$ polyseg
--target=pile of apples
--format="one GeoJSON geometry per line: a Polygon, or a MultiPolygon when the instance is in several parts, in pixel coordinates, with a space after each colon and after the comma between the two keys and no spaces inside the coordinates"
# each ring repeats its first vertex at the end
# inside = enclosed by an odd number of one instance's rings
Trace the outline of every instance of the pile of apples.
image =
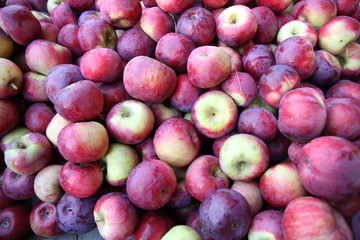
{"type": "Polygon", "coordinates": [[[9,240],[24,239],[31,234],[50,239],[65,234],[83,234],[97,229],[103,239],[223,240],[232,239],[345,240],[360,239],[360,7],[357,0],[68,0],[0,0],[0,238],[9,240]]]}

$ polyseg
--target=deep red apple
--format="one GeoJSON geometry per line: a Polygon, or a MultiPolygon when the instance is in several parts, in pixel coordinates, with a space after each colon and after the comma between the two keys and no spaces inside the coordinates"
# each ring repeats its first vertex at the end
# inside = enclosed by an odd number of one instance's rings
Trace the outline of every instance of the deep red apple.
{"type": "Polygon", "coordinates": [[[28,209],[21,205],[15,205],[4,209],[0,211],[0,239],[15,240],[21,240],[25,238],[29,234],[31,230],[29,220],[30,213],[28,209]]]}

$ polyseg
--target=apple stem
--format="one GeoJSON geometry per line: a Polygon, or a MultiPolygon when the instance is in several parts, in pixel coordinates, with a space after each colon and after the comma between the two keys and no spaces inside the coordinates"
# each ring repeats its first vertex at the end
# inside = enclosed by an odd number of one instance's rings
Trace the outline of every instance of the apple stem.
{"type": "Polygon", "coordinates": [[[11,88],[12,87],[14,90],[18,90],[18,87],[12,82],[9,84],[11,88]]]}

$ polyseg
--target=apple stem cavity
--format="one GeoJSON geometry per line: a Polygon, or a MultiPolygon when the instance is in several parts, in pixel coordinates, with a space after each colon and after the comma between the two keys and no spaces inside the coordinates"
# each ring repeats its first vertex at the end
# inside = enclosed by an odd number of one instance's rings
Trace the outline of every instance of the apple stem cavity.
{"type": "Polygon", "coordinates": [[[18,90],[18,86],[17,88],[16,84],[13,83],[13,81],[10,81],[9,84],[9,86],[15,90],[18,90]]]}

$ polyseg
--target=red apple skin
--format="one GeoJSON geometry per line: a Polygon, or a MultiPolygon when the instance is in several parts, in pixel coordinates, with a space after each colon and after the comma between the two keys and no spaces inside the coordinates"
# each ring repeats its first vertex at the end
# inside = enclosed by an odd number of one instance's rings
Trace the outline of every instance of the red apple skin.
{"type": "Polygon", "coordinates": [[[308,81],[318,87],[323,88],[329,87],[333,85],[339,81],[342,73],[342,68],[338,59],[333,55],[325,50],[317,50],[316,52],[315,50],[316,62],[316,68],[313,74],[309,77],[308,81]]]}
{"type": "Polygon", "coordinates": [[[70,6],[72,8],[76,10],[78,10],[82,12],[88,10],[92,8],[94,4],[94,0],[79,1],[73,0],[64,0],[64,2],[70,6]]]}
{"type": "Polygon", "coordinates": [[[359,3],[356,10],[352,16],[354,18],[358,20],[359,22],[360,20],[360,6],[359,8],[360,4],[360,3],[359,3]]]}
{"type": "Polygon", "coordinates": [[[164,102],[165,103],[151,103],[147,105],[151,108],[151,109],[154,115],[155,121],[155,127],[157,128],[162,123],[167,120],[173,118],[182,118],[182,113],[171,105],[164,102]]]}
{"type": "Polygon", "coordinates": [[[354,238],[357,239],[360,237],[360,232],[359,228],[360,224],[360,211],[358,211],[353,217],[351,223],[352,230],[354,235],[354,238]]]}
{"type": "Polygon", "coordinates": [[[269,150],[270,158],[270,165],[273,165],[278,163],[285,159],[287,156],[287,154],[289,146],[289,140],[279,131],[278,131],[274,138],[268,141],[265,141],[266,144],[269,150]]]}
{"type": "Polygon", "coordinates": [[[77,24],[77,19],[71,8],[66,4],[60,4],[53,9],[50,14],[51,14],[51,19],[54,25],[56,26],[60,29],[66,25],[69,24],[77,24]]]}
{"type": "Polygon", "coordinates": [[[190,39],[196,46],[200,46],[209,45],[214,39],[216,35],[216,23],[210,11],[200,6],[196,6],[187,9],[183,12],[177,22],[176,27],[176,33],[182,34],[190,39]]]}
{"type": "Polygon", "coordinates": [[[156,0],[143,0],[143,3],[145,7],[152,7],[157,6],[157,4],[156,0]]]}
{"type": "Polygon", "coordinates": [[[142,8],[139,1],[125,0],[121,1],[111,0],[106,1],[100,1],[100,10],[102,18],[110,24],[117,28],[129,28],[136,24],[140,19],[142,12],[142,8]]]}
{"type": "Polygon", "coordinates": [[[276,15],[277,18],[278,28],[280,30],[282,26],[289,22],[293,20],[295,20],[295,18],[289,13],[281,13],[276,15]]]}
{"type": "Polygon", "coordinates": [[[101,14],[99,10],[87,10],[83,12],[82,12],[78,18],[78,26],[80,26],[85,22],[88,20],[95,18],[101,18],[101,14]]]}
{"type": "Polygon", "coordinates": [[[12,97],[16,95],[22,90],[23,80],[23,74],[21,70],[17,64],[10,60],[4,58],[0,58],[0,70],[1,74],[0,81],[0,99],[3,99],[12,97]]]}
{"type": "Polygon", "coordinates": [[[251,215],[253,216],[257,214],[263,208],[264,202],[260,191],[259,182],[258,180],[253,180],[248,182],[242,181],[234,181],[231,187],[231,189],[236,191],[243,195],[243,196],[247,201],[249,203],[251,215]]]}
{"type": "Polygon", "coordinates": [[[153,210],[158,209],[164,206],[170,199],[176,188],[176,177],[174,172],[168,164],[162,161],[158,160],[148,160],[137,165],[130,174],[128,178],[126,188],[129,198],[133,204],[143,209],[149,210],[153,210]]]}
{"type": "Polygon", "coordinates": [[[329,20],[337,15],[337,7],[335,1],[329,0],[304,0],[296,15],[296,19],[299,20],[305,21],[311,24],[315,29],[319,29],[323,24],[329,21],[329,20]]]}
{"type": "Polygon", "coordinates": [[[80,64],[80,68],[81,72],[86,79],[96,82],[106,83],[115,81],[120,80],[122,74],[125,66],[125,61],[121,59],[120,55],[115,51],[111,49],[105,48],[97,48],[89,51],[85,53],[82,57],[80,64]]]}
{"type": "Polygon", "coordinates": [[[139,56],[130,60],[126,65],[124,71],[123,78],[123,82],[126,90],[132,97],[146,102],[157,103],[161,103],[166,99],[171,96],[176,87],[177,82],[177,78],[175,72],[170,68],[164,64],[154,59],[144,56],[139,56]]]}
{"type": "Polygon", "coordinates": [[[335,0],[336,5],[337,9],[337,15],[344,15],[351,16],[355,13],[357,8],[359,4],[360,3],[356,0],[335,0]]]}
{"type": "MultiPolygon", "coordinates": [[[[173,210],[173,212],[180,211],[189,208],[196,202],[193,196],[192,196],[186,183],[186,176],[187,168],[185,167],[183,168],[173,168],[174,171],[176,176],[177,184],[176,189],[174,193],[171,197],[169,201],[166,206],[173,210]]],[[[173,216],[175,215],[177,214],[173,214],[173,216]]]]}
{"type": "Polygon", "coordinates": [[[156,0],[156,3],[158,7],[159,7],[164,11],[169,13],[178,14],[182,12],[192,6],[195,2],[195,0],[186,0],[182,1],[170,0],[156,0]]]}
{"type": "Polygon", "coordinates": [[[174,118],[165,121],[158,127],[155,133],[153,142],[156,154],[161,160],[166,162],[170,165],[176,167],[183,167],[187,165],[194,160],[200,151],[201,142],[198,134],[193,124],[189,121],[185,119],[179,118],[174,118]]]}
{"type": "Polygon", "coordinates": [[[4,209],[0,211],[0,226],[1,224],[0,233],[0,239],[5,239],[18,240],[25,239],[28,234],[29,234],[31,230],[29,220],[30,213],[28,209],[24,206],[20,205],[15,205],[4,209]]]}
{"type": "Polygon", "coordinates": [[[260,78],[259,83],[259,93],[264,102],[273,107],[279,108],[280,102],[283,96],[289,91],[293,89],[298,86],[300,82],[300,78],[297,72],[291,67],[284,65],[275,65],[267,69],[260,78]]]}
{"type": "Polygon", "coordinates": [[[230,0],[219,0],[221,1],[215,0],[203,0],[201,1],[204,5],[205,6],[211,9],[217,9],[225,6],[229,1],[230,0]]]}
{"type": "Polygon", "coordinates": [[[33,10],[32,6],[28,0],[7,0],[6,2],[6,6],[15,5],[21,5],[26,7],[30,10],[33,10]]]}
{"type": "Polygon", "coordinates": [[[23,79],[23,85],[21,95],[27,100],[31,102],[45,102],[49,100],[48,96],[46,94],[46,90],[45,86],[46,76],[39,74],[35,72],[28,72],[24,74],[23,79]]]}
{"type": "Polygon", "coordinates": [[[273,11],[269,8],[264,6],[260,6],[256,7],[251,9],[251,10],[255,16],[257,21],[258,25],[257,31],[254,37],[255,42],[259,44],[265,44],[269,43],[275,38],[277,34],[279,29],[278,30],[277,18],[273,11]]]}
{"type": "Polygon", "coordinates": [[[328,204],[324,201],[314,197],[309,196],[307,197],[301,197],[296,199],[289,203],[284,212],[281,225],[283,230],[284,238],[289,240],[302,239],[320,239],[320,238],[332,240],[339,239],[353,239],[353,237],[350,228],[343,217],[328,204]]]}
{"type": "Polygon", "coordinates": [[[328,98],[326,100],[327,116],[326,123],[323,134],[337,136],[345,138],[349,140],[355,140],[360,137],[360,104],[354,100],[349,98],[328,98]]]}
{"type": "Polygon", "coordinates": [[[45,22],[40,22],[40,23],[42,30],[38,37],[38,39],[41,39],[49,41],[54,42],[56,43],[58,35],[58,34],[60,30],[58,27],[51,23],[45,22]]]}
{"type": "Polygon", "coordinates": [[[201,201],[205,200],[206,198],[218,189],[223,188],[229,188],[229,184],[230,180],[221,169],[219,165],[219,160],[215,157],[211,155],[202,155],[197,158],[191,163],[187,169],[186,174],[186,184],[192,196],[198,200],[201,201]]]}
{"type": "Polygon", "coordinates": [[[237,133],[238,132],[234,131],[230,133],[218,138],[214,139],[212,147],[213,155],[218,158],[219,158],[219,154],[222,146],[223,144],[226,140],[227,139],[231,136],[237,133]]]}
{"type": "Polygon", "coordinates": [[[134,240],[142,240],[161,239],[174,225],[174,223],[172,219],[168,216],[159,212],[153,211],[146,211],[140,218],[140,220],[137,228],[135,232],[134,233],[134,240]]]}
{"type": "Polygon", "coordinates": [[[263,73],[267,70],[272,66],[275,65],[275,61],[274,56],[272,52],[269,48],[268,46],[261,44],[256,44],[252,46],[245,50],[242,56],[242,61],[244,66],[244,70],[253,77],[256,82],[258,82],[263,73]]]}
{"type": "Polygon", "coordinates": [[[56,222],[56,203],[48,203],[40,201],[39,201],[31,210],[29,219],[31,228],[34,233],[38,236],[44,238],[55,238],[65,233],[58,227],[58,226],[56,222]]]}
{"type": "Polygon", "coordinates": [[[321,136],[305,144],[303,148],[302,148],[300,160],[298,166],[301,180],[307,191],[315,196],[332,201],[342,201],[348,198],[359,194],[360,186],[360,177],[356,173],[360,168],[360,156],[358,148],[351,142],[343,138],[334,136],[321,136]]]}
{"type": "Polygon", "coordinates": [[[38,132],[44,134],[48,125],[54,116],[55,115],[54,113],[47,104],[43,103],[34,103],[28,107],[25,113],[24,120],[25,126],[30,130],[33,132],[38,132]]]}
{"type": "Polygon", "coordinates": [[[176,88],[173,93],[170,97],[170,101],[171,105],[180,111],[185,112],[190,112],[194,103],[199,96],[204,92],[204,90],[195,86],[190,80],[188,74],[181,74],[177,76],[177,84],[176,88]]]}
{"type": "Polygon", "coordinates": [[[136,144],[135,147],[140,157],[140,161],[146,161],[152,159],[159,159],[156,154],[153,142],[153,137],[152,135],[150,136],[140,143],[136,144]]]}
{"type": "Polygon", "coordinates": [[[326,91],[326,98],[350,98],[355,100],[356,101],[360,101],[360,93],[359,95],[360,89],[360,85],[352,81],[343,79],[344,80],[341,80],[326,91]]]}
{"type": "Polygon", "coordinates": [[[11,5],[2,8],[1,10],[0,23],[0,27],[17,43],[24,46],[28,44],[33,40],[37,38],[37,36],[41,31],[41,26],[39,22],[27,7],[19,5],[11,5]]]}
{"type": "Polygon", "coordinates": [[[47,1],[45,0],[29,0],[29,2],[34,9],[38,11],[45,12],[47,12],[47,1]]]}
{"type": "Polygon", "coordinates": [[[69,49],[74,57],[78,57],[84,54],[85,52],[81,47],[79,42],[78,33],[80,29],[80,26],[76,24],[67,24],[61,28],[58,34],[57,40],[59,44],[69,49]]]}
{"type": "Polygon", "coordinates": [[[218,47],[214,46],[202,46],[195,49],[190,53],[187,64],[187,68],[188,76],[191,81],[196,87],[203,88],[209,88],[217,86],[221,83],[228,77],[231,72],[231,60],[229,56],[225,51],[218,47]]]}
{"type": "MultiPolygon", "coordinates": [[[[16,200],[9,198],[4,192],[2,188],[2,184],[3,180],[2,180],[3,178],[2,177],[3,173],[0,173],[0,210],[4,209],[16,203],[16,200]]],[[[3,161],[2,159],[1,161],[3,161]]]]}
{"type": "Polygon", "coordinates": [[[338,59],[340,63],[342,70],[341,74],[341,78],[355,81],[359,81],[360,79],[360,67],[358,63],[360,59],[360,44],[356,43],[351,43],[346,46],[343,52],[336,56],[338,59]]]}
{"type": "Polygon", "coordinates": [[[140,29],[133,29],[133,28],[128,30],[123,34],[119,38],[117,42],[117,51],[121,57],[123,59],[128,62],[133,58],[137,56],[147,56],[153,58],[155,57],[155,49],[156,45],[155,41],[150,38],[146,33],[140,29]]]}
{"type": "Polygon", "coordinates": [[[234,49],[230,47],[224,46],[219,46],[219,48],[220,48],[226,52],[229,56],[231,61],[231,72],[237,72],[235,71],[241,72],[243,67],[242,64],[242,58],[240,53],[234,49]]]}
{"type": "Polygon", "coordinates": [[[302,185],[299,174],[295,166],[291,163],[280,163],[271,167],[261,176],[260,181],[260,190],[263,197],[266,202],[272,206],[278,208],[283,208],[287,206],[291,201],[306,194],[306,191],[302,185]]]}
{"type": "Polygon", "coordinates": [[[106,83],[101,85],[100,88],[101,91],[104,99],[104,104],[103,108],[102,115],[106,116],[107,114],[115,104],[119,103],[119,102],[127,100],[131,98],[129,94],[126,91],[122,81],[116,81],[118,82],[110,83],[106,83]]]}
{"type": "Polygon", "coordinates": [[[246,107],[253,103],[258,95],[259,90],[257,85],[255,81],[252,76],[245,72],[235,72],[230,74],[230,75],[225,81],[221,83],[221,90],[231,96],[238,107],[246,107]]]}
{"type": "Polygon", "coordinates": [[[258,24],[255,16],[249,7],[242,5],[235,5],[227,8],[221,13],[217,19],[216,24],[216,30],[219,40],[225,44],[230,47],[238,47],[245,44],[255,37],[258,28],[258,24]],[[242,19],[240,21],[240,15],[242,19]]]}
{"type": "Polygon", "coordinates": [[[74,163],[84,163],[96,161],[103,157],[106,153],[109,145],[109,137],[107,132],[104,126],[97,122],[80,122],[76,123],[72,123],[68,125],[61,130],[57,139],[58,147],[60,153],[65,159],[74,163]]]}
{"type": "Polygon", "coordinates": [[[206,232],[205,233],[203,228],[202,228],[199,216],[199,208],[197,208],[197,209],[193,211],[187,219],[186,221],[186,225],[192,228],[198,232],[201,237],[202,240],[213,240],[206,232]]]}
{"type": "Polygon", "coordinates": [[[319,136],[322,132],[326,123],[326,109],[324,97],[315,89],[307,87],[302,87],[290,91],[285,94],[280,101],[278,117],[278,127],[281,133],[288,138],[294,141],[306,142],[319,136]],[[305,119],[304,116],[308,116],[305,119]]]}
{"type": "Polygon", "coordinates": [[[96,203],[94,209],[94,217],[100,234],[103,238],[108,239],[125,239],[131,235],[136,229],[139,223],[139,214],[135,206],[131,203],[129,199],[125,194],[118,192],[111,192],[103,195],[96,203]]]}
{"type": "Polygon", "coordinates": [[[25,127],[20,126],[12,130],[6,134],[2,137],[0,139],[0,148],[3,153],[4,153],[6,149],[6,145],[10,143],[10,142],[16,138],[20,137],[27,134],[31,132],[30,130],[25,127]]]}
{"type": "Polygon", "coordinates": [[[29,199],[35,197],[35,194],[33,186],[35,177],[36,176],[35,174],[31,175],[19,175],[8,168],[6,168],[3,173],[2,180],[2,189],[5,194],[5,195],[14,200],[22,200],[29,199]]]}
{"type": "Polygon", "coordinates": [[[275,51],[274,58],[275,56],[275,61],[277,65],[285,65],[289,66],[293,68],[297,71],[299,75],[301,80],[305,80],[313,74],[316,68],[316,58],[311,42],[307,38],[300,36],[294,36],[285,40],[279,44],[275,51]]]}
{"type": "Polygon", "coordinates": [[[57,95],[59,91],[71,84],[81,80],[85,79],[82,74],[79,66],[72,64],[62,64],[55,66],[49,73],[46,77],[45,84],[45,88],[46,94],[50,100],[54,103],[56,95],[57,95]]]}
{"type": "Polygon", "coordinates": [[[279,0],[281,1],[275,0],[256,0],[257,5],[260,6],[265,6],[270,8],[273,12],[278,13],[282,12],[288,8],[292,1],[290,0],[279,0]]]}
{"type": "Polygon", "coordinates": [[[100,18],[96,17],[88,20],[81,24],[78,33],[78,37],[80,45],[83,51],[87,52],[93,49],[98,48],[105,48],[116,49],[116,44],[118,39],[115,31],[113,27],[104,20],[100,18]]]}
{"type": "Polygon", "coordinates": [[[270,112],[264,108],[260,107],[252,107],[254,108],[249,108],[242,111],[239,117],[237,125],[238,131],[240,133],[248,133],[257,136],[263,140],[266,141],[270,140],[274,138],[278,130],[277,125],[277,120],[275,116],[270,112]]]}
{"type": "Polygon", "coordinates": [[[101,113],[103,109],[104,101],[103,96],[100,89],[94,82],[87,80],[81,80],[60,90],[57,94],[54,100],[54,105],[57,112],[63,117],[73,122],[88,121],[93,119],[97,117],[101,113]]]}
{"type": "Polygon", "coordinates": [[[67,162],[62,168],[60,172],[59,181],[61,186],[65,192],[75,197],[80,198],[84,198],[89,197],[95,194],[100,188],[103,182],[104,176],[99,163],[95,162],[79,165],[69,162],[67,162]],[[81,182],[83,184],[77,184],[81,182]]]}
{"type": "Polygon", "coordinates": [[[277,210],[264,210],[255,215],[252,220],[248,233],[248,238],[251,239],[261,239],[261,234],[263,234],[270,239],[276,240],[280,240],[284,239],[283,232],[281,225],[283,214],[281,211],[277,210]]]}
{"type": "Polygon", "coordinates": [[[307,143],[293,141],[289,146],[288,151],[288,156],[291,162],[292,162],[297,168],[301,157],[301,153],[303,146],[307,143]]]}
{"type": "Polygon", "coordinates": [[[33,71],[46,75],[52,70],[52,68],[60,64],[69,64],[73,61],[71,52],[66,48],[56,43],[44,40],[37,39],[33,41],[27,46],[25,54],[26,62],[30,69],[33,71]]]}
{"type": "Polygon", "coordinates": [[[181,74],[186,72],[187,61],[190,54],[195,48],[194,43],[190,39],[183,35],[176,33],[169,33],[161,37],[156,46],[155,52],[155,56],[157,60],[167,65],[173,69],[177,74],[181,74]]]}
{"type": "Polygon", "coordinates": [[[340,202],[331,202],[330,205],[334,208],[341,214],[342,214],[347,221],[349,223],[350,223],[352,218],[355,216],[358,211],[360,211],[360,195],[355,195],[357,196],[352,197],[340,202]]]}
{"type": "Polygon", "coordinates": [[[229,6],[236,5],[244,5],[250,7],[254,6],[255,4],[255,0],[231,0],[228,2],[229,6]]]}

